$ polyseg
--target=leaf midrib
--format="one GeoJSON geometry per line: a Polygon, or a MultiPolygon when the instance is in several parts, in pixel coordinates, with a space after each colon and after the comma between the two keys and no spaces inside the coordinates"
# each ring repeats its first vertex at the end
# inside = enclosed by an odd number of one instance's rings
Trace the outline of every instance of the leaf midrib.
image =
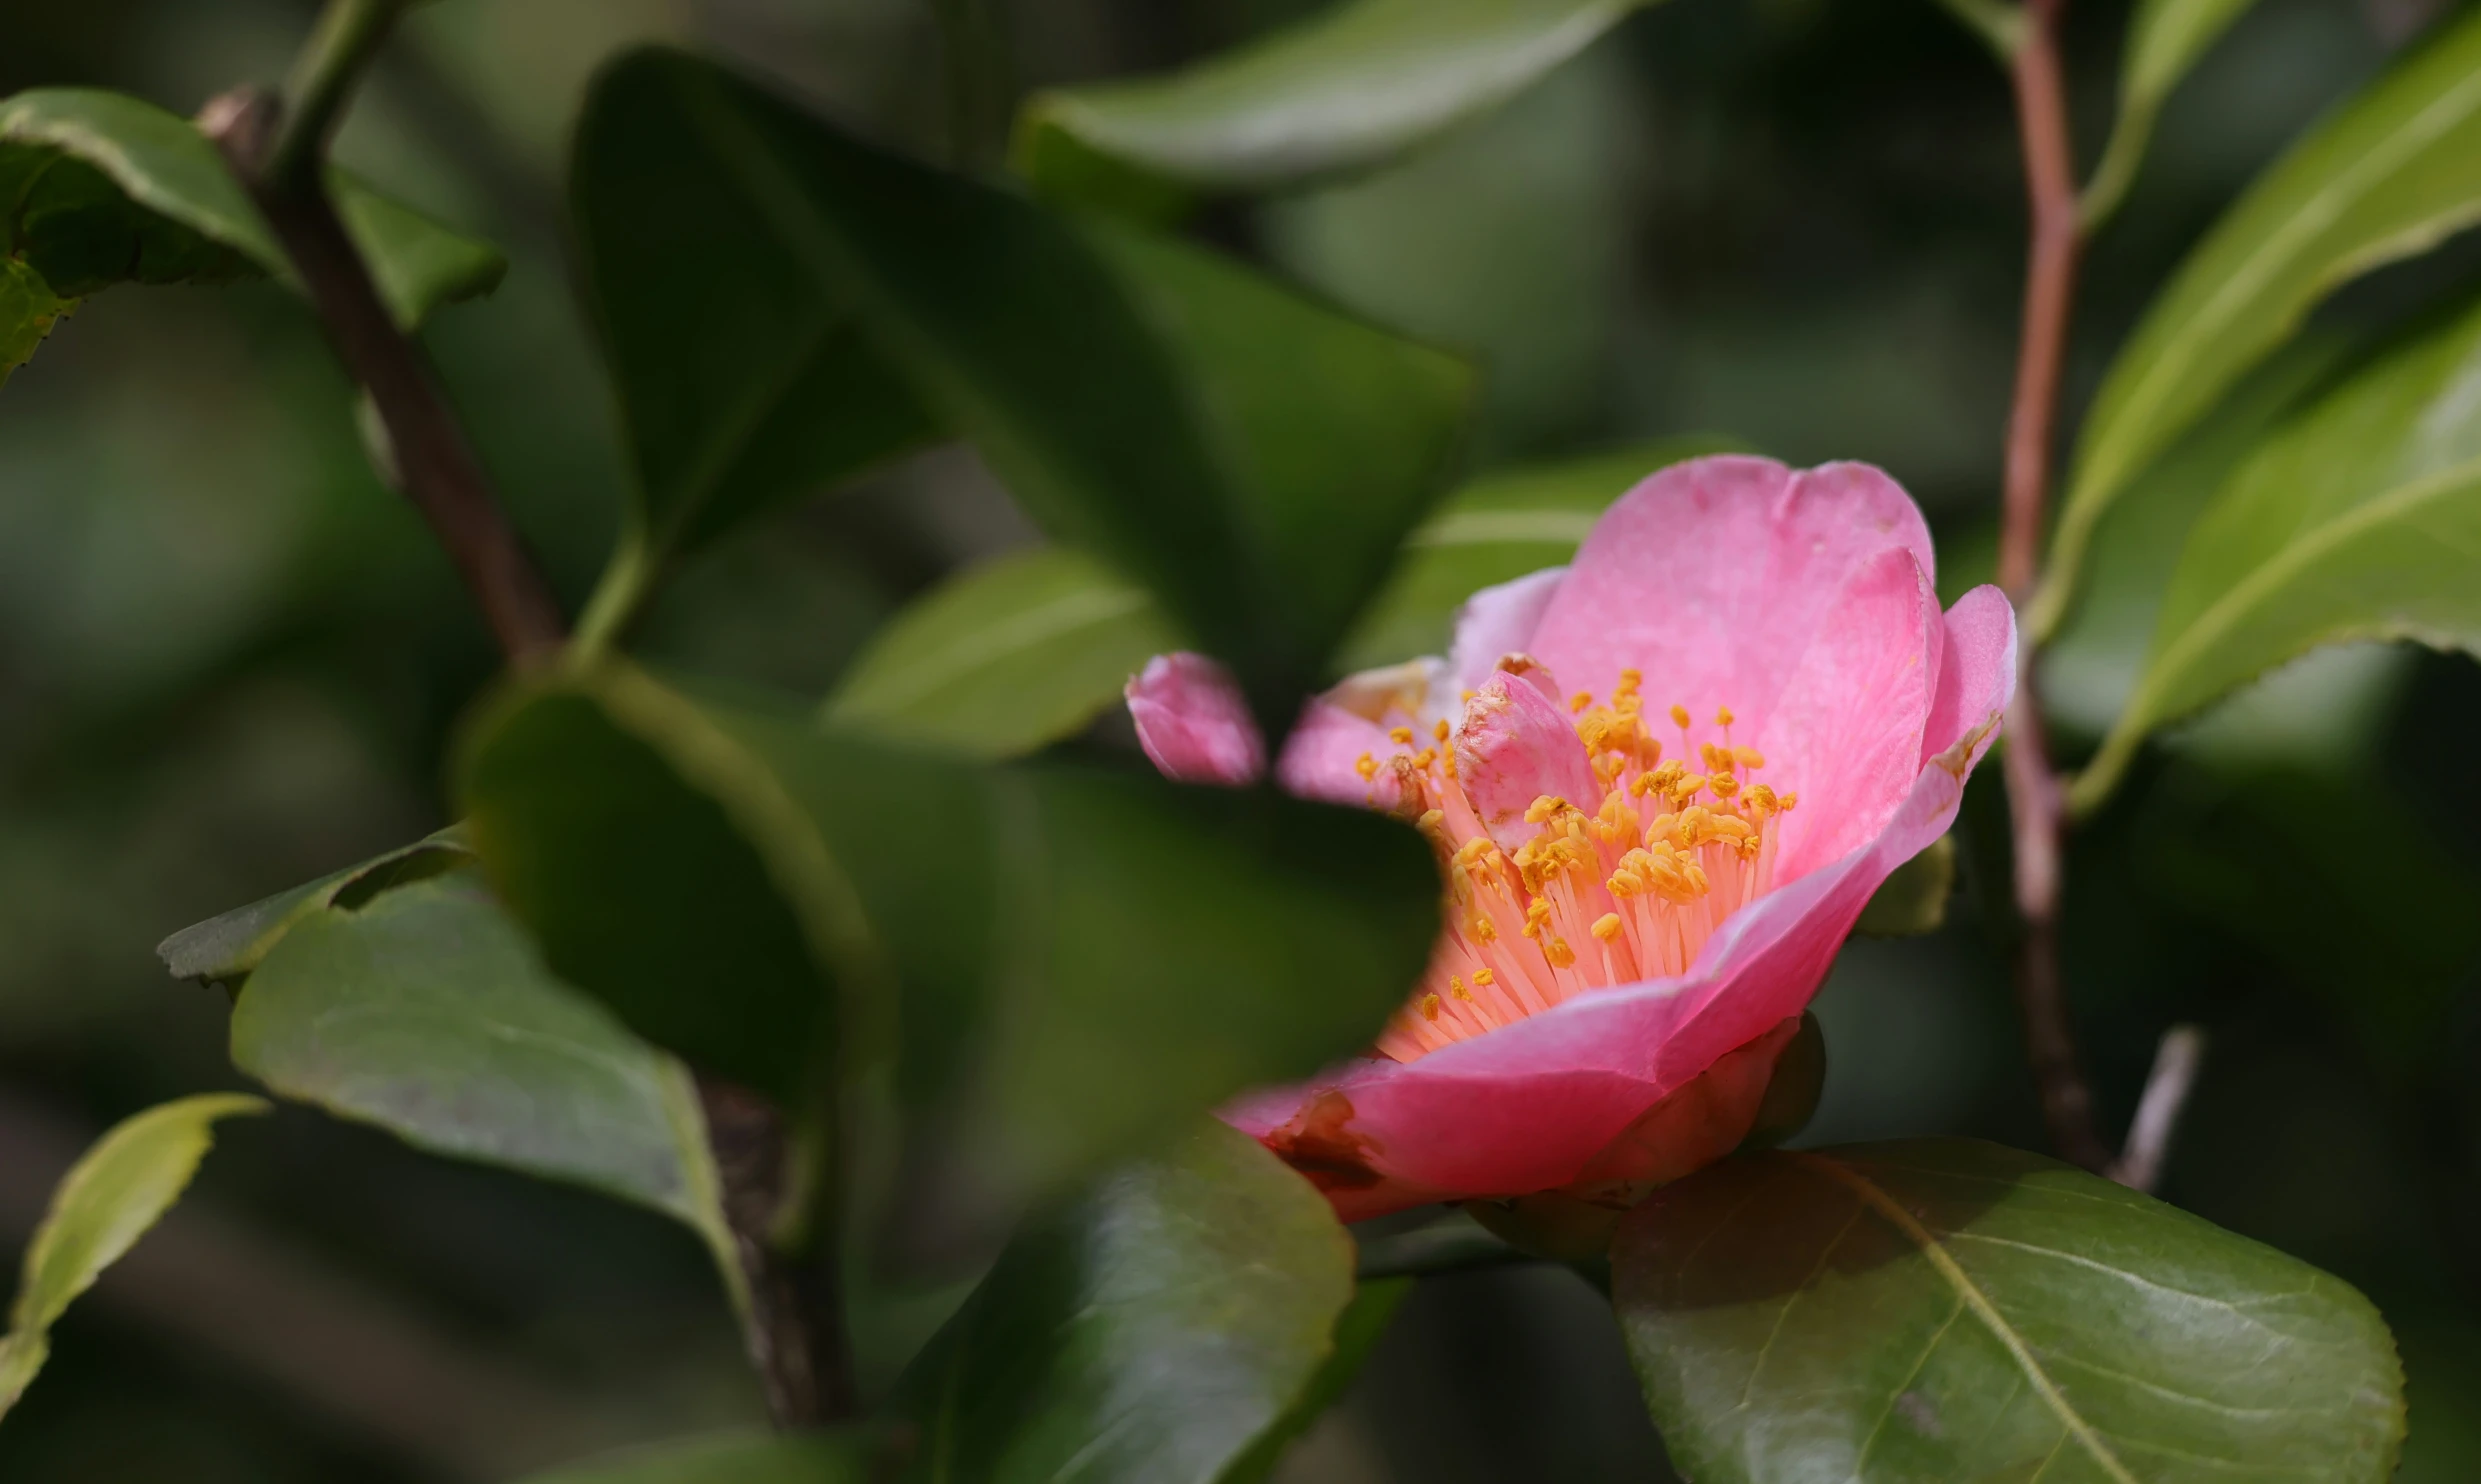
{"type": "Polygon", "coordinates": [[[2136,1477],[2106,1444],[2097,1430],[2076,1411],[2024,1341],[1938,1238],[1883,1188],[1837,1160],[1801,1151],[1784,1151],[1789,1159],[1850,1189],[1874,1211],[1908,1237],[2015,1360],[2030,1385],[2056,1415],[2068,1435],[2072,1435],[2115,1484],[2140,1484],[2136,1477]]]}
{"type": "Polygon", "coordinates": [[[2160,711],[2159,700],[2172,678],[2179,676],[2273,592],[2290,583],[2305,569],[2348,540],[2481,478],[2481,458],[2472,459],[2399,487],[2318,526],[2284,546],[2233,585],[2198,614],[2146,669],[2146,674],[2089,772],[2115,761],[2146,734],[2193,708],[2170,714],[2160,711]]]}

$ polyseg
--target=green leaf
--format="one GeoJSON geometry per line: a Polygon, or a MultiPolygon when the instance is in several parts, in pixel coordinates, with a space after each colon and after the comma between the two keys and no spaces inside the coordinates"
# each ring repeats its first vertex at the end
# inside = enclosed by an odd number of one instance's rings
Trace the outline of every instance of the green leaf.
{"type": "Polygon", "coordinates": [[[1605,509],[1645,477],[1671,464],[1706,454],[1740,449],[1739,443],[1712,435],[1663,439],[1577,458],[1486,472],[1442,501],[1431,518],[1409,536],[1394,573],[1347,638],[1338,665],[1345,670],[1368,668],[1446,651],[1456,610],[1477,590],[1567,562],[1605,509]]]}
{"type": "Polygon", "coordinates": [[[212,1142],[212,1124],[223,1117],[264,1112],[265,1102],[247,1095],[219,1094],[189,1097],[136,1114],[108,1131],[63,1179],[27,1251],[7,1336],[0,1338],[0,1417],[12,1408],[47,1360],[49,1331],[75,1299],[89,1289],[104,1270],[124,1255],[179,1197],[212,1142]]]}
{"type": "MultiPolygon", "coordinates": [[[[190,122],[134,97],[96,89],[42,88],[0,100],[0,201],[7,227],[0,255],[31,269],[56,299],[47,314],[117,283],[223,283],[271,275],[294,282],[287,258],[213,146],[190,122]]],[[[442,304],[486,293],[498,283],[506,264],[498,251],[386,199],[340,170],[331,179],[339,210],[398,322],[410,329],[442,304]]],[[[9,294],[0,290],[0,347],[14,347],[34,321],[10,312],[9,294]]]]}
{"type": "Polygon", "coordinates": [[[2481,585],[2473,582],[2475,552],[2481,552],[2481,419],[2470,412],[2474,386],[2481,385],[2481,308],[2377,360],[2274,436],[2233,476],[2191,532],[2167,592],[2144,673],[2103,747],[2070,791],[2071,808],[2088,812],[2105,799],[2146,736],[2311,647],[2353,639],[2412,639],[2438,647],[2481,651],[2481,585]]]}
{"type": "Polygon", "coordinates": [[[1119,699],[1125,682],[1153,656],[1182,646],[1177,634],[1146,593],[1090,558],[1069,548],[1048,547],[997,559],[957,574],[903,610],[878,633],[842,677],[822,714],[833,723],[992,758],[1022,755],[1081,730],[1119,699]]]}
{"type": "Polygon", "coordinates": [[[531,1477],[525,1484],[869,1484],[879,1476],[872,1470],[869,1444],[849,1435],[734,1434],[644,1447],[531,1477]]]}
{"type": "Polygon", "coordinates": [[[1251,1139],[1210,1121],[1165,1155],[1118,1171],[1082,1199],[1012,1241],[987,1279],[900,1379],[890,1412],[913,1426],[918,1442],[907,1480],[969,1479],[1001,1484],[1072,1477],[1095,1484],[1212,1484],[1246,1461],[1260,1439],[1281,1428],[1314,1385],[1354,1288],[1352,1243],[1317,1190],[1251,1139]]]}
{"type": "Polygon", "coordinates": [[[1934,932],[1944,925],[1955,882],[1957,850],[1952,836],[1943,836],[1895,870],[1872,896],[1855,925],[1856,932],[1873,937],[1918,936],[1934,932]]]}
{"type": "Polygon", "coordinates": [[[1680,1473],[1715,1484],[1822,1478],[1865,1480],[2268,1481],[2375,1484],[2391,1475],[2404,1430],[2401,1370],[2378,1312],[2344,1282],[2121,1186],[2046,1159],[1968,1140],[1921,1140],[1735,1158],[1658,1192],[1625,1219],[1612,1249],[1616,1307],[1655,1422],[1680,1473]]]}
{"type": "Polygon", "coordinates": [[[2079,203],[2088,228],[2112,215],[2138,170],[2159,111],[2178,84],[2255,0],[2140,0],[2130,23],[2123,54],[2117,114],[2108,145],[2079,203]]]}
{"type": "Polygon", "coordinates": [[[993,1218],[1245,1087],[1302,1075],[1365,1044],[1418,973],[1436,929],[1436,872],[1417,836],[1387,818],[1256,791],[1184,788],[1144,772],[1049,764],[997,768],[826,731],[797,717],[686,699],[616,662],[515,691],[483,714],[465,743],[460,773],[478,847],[506,901],[536,935],[554,972],[605,1001],[642,1034],[706,1068],[803,1107],[815,1106],[830,1064],[887,1084],[909,1121],[906,1152],[932,1204],[955,1192],[992,1192],[993,1218]]]}
{"type": "Polygon", "coordinates": [[[1409,530],[1445,484],[1473,393],[1473,375],[1460,361],[1339,315],[1240,267],[1163,237],[1055,216],[1010,194],[923,168],[874,149],[705,63],[667,52],[645,52],[610,74],[641,94],[640,112],[701,140],[769,213],[823,301],[849,306],[868,340],[944,425],[967,436],[1031,515],[1051,532],[1141,583],[1197,640],[1231,664],[1261,716],[1288,721],[1409,530]]]}
{"type": "Polygon", "coordinates": [[[1261,1484],[1272,1476],[1287,1450],[1346,1394],[1416,1284],[1410,1276],[1360,1281],[1349,1304],[1335,1322],[1332,1348],[1304,1391],[1275,1426],[1262,1433],[1250,1450],[1224,1474],[1218,1484],[1261,1484]]]}
{"type": "Polygon", "coordinates": [[[2382,265],[2425,251],[2481,217],[2481,11],[2460,17],[2310,133],[2267,170],[2190,255],[2118,355],[2085,422],[2043,589],[2026,618],[2036,641],[2052,635],[2074,599],[2092,529],[2133,478],[2256,364],[2293,334],[2309,310],[2337,286],[2382,265]]]}
{"type": "Polygon", "coordinates": [[[0,257],[0,386],[18,368],[27,363],[58,322],[76,307],[76,301],[56,297],[34,267],[17,259],[0,257]]]}
{"type": "Polygon", "coordinates": [[[231,1045],[234,1065],[279,1095],[388,1130],[421,1149],[575,1183],[649,1207],[684,1222],[708,1245],[738,1303],[740,1276],[695,1088],[684,1068],[634,1037],[603,1008],[552,977],[522,933],[468,869],[387,890],[358,908],[322,906],[302,916],[249,977],[233,1011],[231,1045]]]}
{"type": "Polygon", "coordinates": [[[237,988],[295,924],[333,904],[355,905],[390,887],[457,868],[473,859],[461,827],[452,826],[427,838],[176,932],[158,944],[157,953],[173,975],[237,988]]]}
{"type": "Polygon", "coordinates": [[[1346,0],[1312,19],[1168,77],[1121,81],[1040,93],[1024,108],[1013,148],[1019,170],[1043,196],[1153,216],[1170,215],[1193,194],[1268,190],[1371,167],[1515,96],[1649,0],[1346,0]]]}
{"type": "Polygon", "coordinates": [[[699,126],[669,62],[641,55],[605,70],[589,93],[578,128],[568,184],[583,290],[609,359],[636,474],[620,553],[587,629],[617,627],[664,569],[759,515],[815,493],[941,434],[940,427],[866,338],[844,291],[814,270],[814,245],[772,194],[773,182],[735,157],[731,132],[699,126]]]}

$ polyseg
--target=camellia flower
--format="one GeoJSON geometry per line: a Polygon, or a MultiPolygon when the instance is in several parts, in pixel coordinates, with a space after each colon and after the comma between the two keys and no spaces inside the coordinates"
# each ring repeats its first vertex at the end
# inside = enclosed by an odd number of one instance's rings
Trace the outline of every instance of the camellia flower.
{"type": "MultiPolygon", "coordinates": [[[[1849,463],[1796,472],[1770,460],[1726,455],[1676,465],[1651,476],[1608,510],[1568,566],[1476,593],[1459,614],[1451,657],[1353,676],[1311,703],[1277,759],[1277,780],[1295,794],[1388,810],[1415,822],[1435,847],[1445,877],[1444,928],[1426,973],[1366,1057],[1301,1085],[1246,1095],[1222,1114],[1317,1181],[1347,1220],[1434,1201],[1564,1192],[1604,1205],[1624,1204],[1725,1154],[1749,1132],[1779,1056],[1862,908],[1891,871],[1943,834],[2014,690],[2014,615],[1996,588],[1980,587],[1939,612],[1928,533],[1913,501],[1881,470],[1849,463]]],[[[1126,692],[1143,746],[1170,777],[1238,784],[1261,774],[1266,752],[1236,689],[1213,661],[1178,653],[1153,660],[1126,692]]]]}

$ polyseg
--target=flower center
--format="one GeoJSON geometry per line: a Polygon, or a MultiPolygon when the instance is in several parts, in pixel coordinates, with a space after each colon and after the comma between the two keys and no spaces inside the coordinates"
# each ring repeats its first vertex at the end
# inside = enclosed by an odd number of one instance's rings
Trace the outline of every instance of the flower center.
{"type": "Polygon", "coordinates": [[[1777,817],[1798,801],[1755,779],[1766,760],[1753,749],[1731,743],[1732,712],[1722,709],[1701,741],[1685,708],[1670,708],[1682,756],[1667,761],[1643,714],[1639,672],[1627,670],[1607,706],[1581,691],[1568,704],[1601,793],[1593,798],[1538,797],[1523,817],[1536,833],[1511,853],[1495,842],[1460,782],[1447,722],[1437,722],[1428,746],[1402,726],[1390,735],[1402,750],[1386,759],[1361,758],[1365,779],[1385,768],[1396,776],[1399,810],[1413,817],[1439,854],[1446,887],[1445,928],[1421,983],[1377,1040],[1380,1053],[1403,1062],[1540,1012],[1586,990],[1683,974],[1723,920],[1772,887],[1777,817]]]}

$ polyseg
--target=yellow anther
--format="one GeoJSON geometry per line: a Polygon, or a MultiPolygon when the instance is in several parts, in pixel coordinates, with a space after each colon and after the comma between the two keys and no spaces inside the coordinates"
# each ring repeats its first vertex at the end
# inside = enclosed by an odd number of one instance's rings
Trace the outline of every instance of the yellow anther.
{"type": "MultiPolygon", "coordinates": [[[[1484,916],[1476,916],[1467,923],[1467,932],[1476,942],[1486,944],[1496,941],[1497,935],[1495,925],[1492,920],[1484,916]]],[[[1477,977],[1477,982],[1488,982],[1481,980],[1477,977]]]]}
{"type": "Polygon", "coordinates": [[[1686,774],[1678,779],[1671,788],[1670,793],[1675,805],[1685,805],[1707,786],[1708,780],[1704,775],[1686,774]]]}
{"type": "Polygon", "coordinates": [[[1413,756],[1413,765],[1418,769],[1426,770],[1436,762],[1438,757],[1436,750],[1426,748],[1413,756]]]}
{"type": "Polygon", "coordinates": [[[1580,691],[1569,697],[1569,708],[1573,714],[1582,713],[1592,704],[1592,696],[1590,692],[1580,691]]]}
{"type": "Polygon", "coordinates": [[[1766,766],[1764,756],[1754,748],[1743,745],[1732,749],[1734,759],[1742,767],[1752,770],[1760,769],[1766,766]]]}
{"type": "Polygon", "coordinates": [[[1530,824],[1541,824],[1553,818],[1571,807],[1567,801],[1557,796],[1544,795],[1538,797],[1527,809],[1523,819],[1530,824]]]}
{"type": "Polygon", "coordinates": [[[1729,706],[1718,708],[1716,719],[1718,726],[1728,727],[1732,725],[1735,719],[1734,715],[1729,706]]]}
{"type": "Polygon", "coordinates": [[[1545,956],[1554,968],[1563,969],[1571,967],[1575,962],[1575,954],[1565,940],[1554,936],[1549,940],[1544,949],[1545,956]]]}
{"type": "Polygon", "coordinates": [[[1491,987],[1495,982],[1495,972],[1485,967],[1476,970],[1473,977],[1473,983],[1479,987],[1491,987]]]}
{"type": "Polygon", "coordinates": [[[1690,721],[1690,715],[1684,706],[1676,704],[1670,708],[1670,715],[1676,725],[1685,730],[1688,726],[1690,721]]]}
{"type": "Polygon", "coordinates": [[[1448,721],[1443,718],[1435,722],[1432,731],[1434,740],[1442,743],[1446,742],[1450,735],[1451,729],[1448,721]]]}
{"type": "Polygon", "coordinates": [[[1439,1017],[1441,1010],[1441,999],[1436,993],[1429,993],[1424,995],[1420,1003],[1421,1014],[1426,1021],[1435,1022],[1439,1017]]]}
{"type": "Polygon", "coordinates": [[[1355,765],[1356,771],[1365,781],[1373,779],[1378,767],[1374,758],[1370,753],[1365,753],[1360,756],[1355,765]]]}
{"type": "Polygon", "coordinates": [[[1466,988],[1462,976],[1451,976],[1450,987],[1452,997],[1459,1001],[1470,1003],[1473,997],[1466,988]]]}
{"type": "Polygon", "coordinates": [[[1729,798],[1737,791],[1738,783],[1729,773],[1719,772],[1709,777],[1708,788],[1719,798],[1729,798]]]}
{"type": "Polygon", "coordinates": [[[1411,745],[1414,735],[1409,727],[1399,726],[1391,729],[1388,733],[1390,740],[1399,745],[1411,745]]]}
{"type": "Polygon", "coordinates": [[[1634,667],[1621,669],[1619,691],[1624,694],[1637,692],[1642,683],[1642,671],[1634,667]]]}
{"type": "Polygon", "coordinates": [[[1608,913],[1599,918],[1592,926],[1591,930],[1594,937],[1606,943],[1617,940],[1621,935],[1623,927],[1620,917],[1615,913],[1608,913]]]}
{"type": "Polygon", "coordinates": [[[1789,812],[1796,807],[1799,795],[1795,792],[1787,792],[1780,796],[1779,806],[1782,811],[1789,812]]]}
{"type": "Polygon", "coordinates": [[[1768,813],[1775,812],[1780,806],[1780,801],[1772,789],[1766,784],[1758,783],[1751,786],[1748,793],[1748,802],[1750,806],[1762,812],[1768,813]]]}

